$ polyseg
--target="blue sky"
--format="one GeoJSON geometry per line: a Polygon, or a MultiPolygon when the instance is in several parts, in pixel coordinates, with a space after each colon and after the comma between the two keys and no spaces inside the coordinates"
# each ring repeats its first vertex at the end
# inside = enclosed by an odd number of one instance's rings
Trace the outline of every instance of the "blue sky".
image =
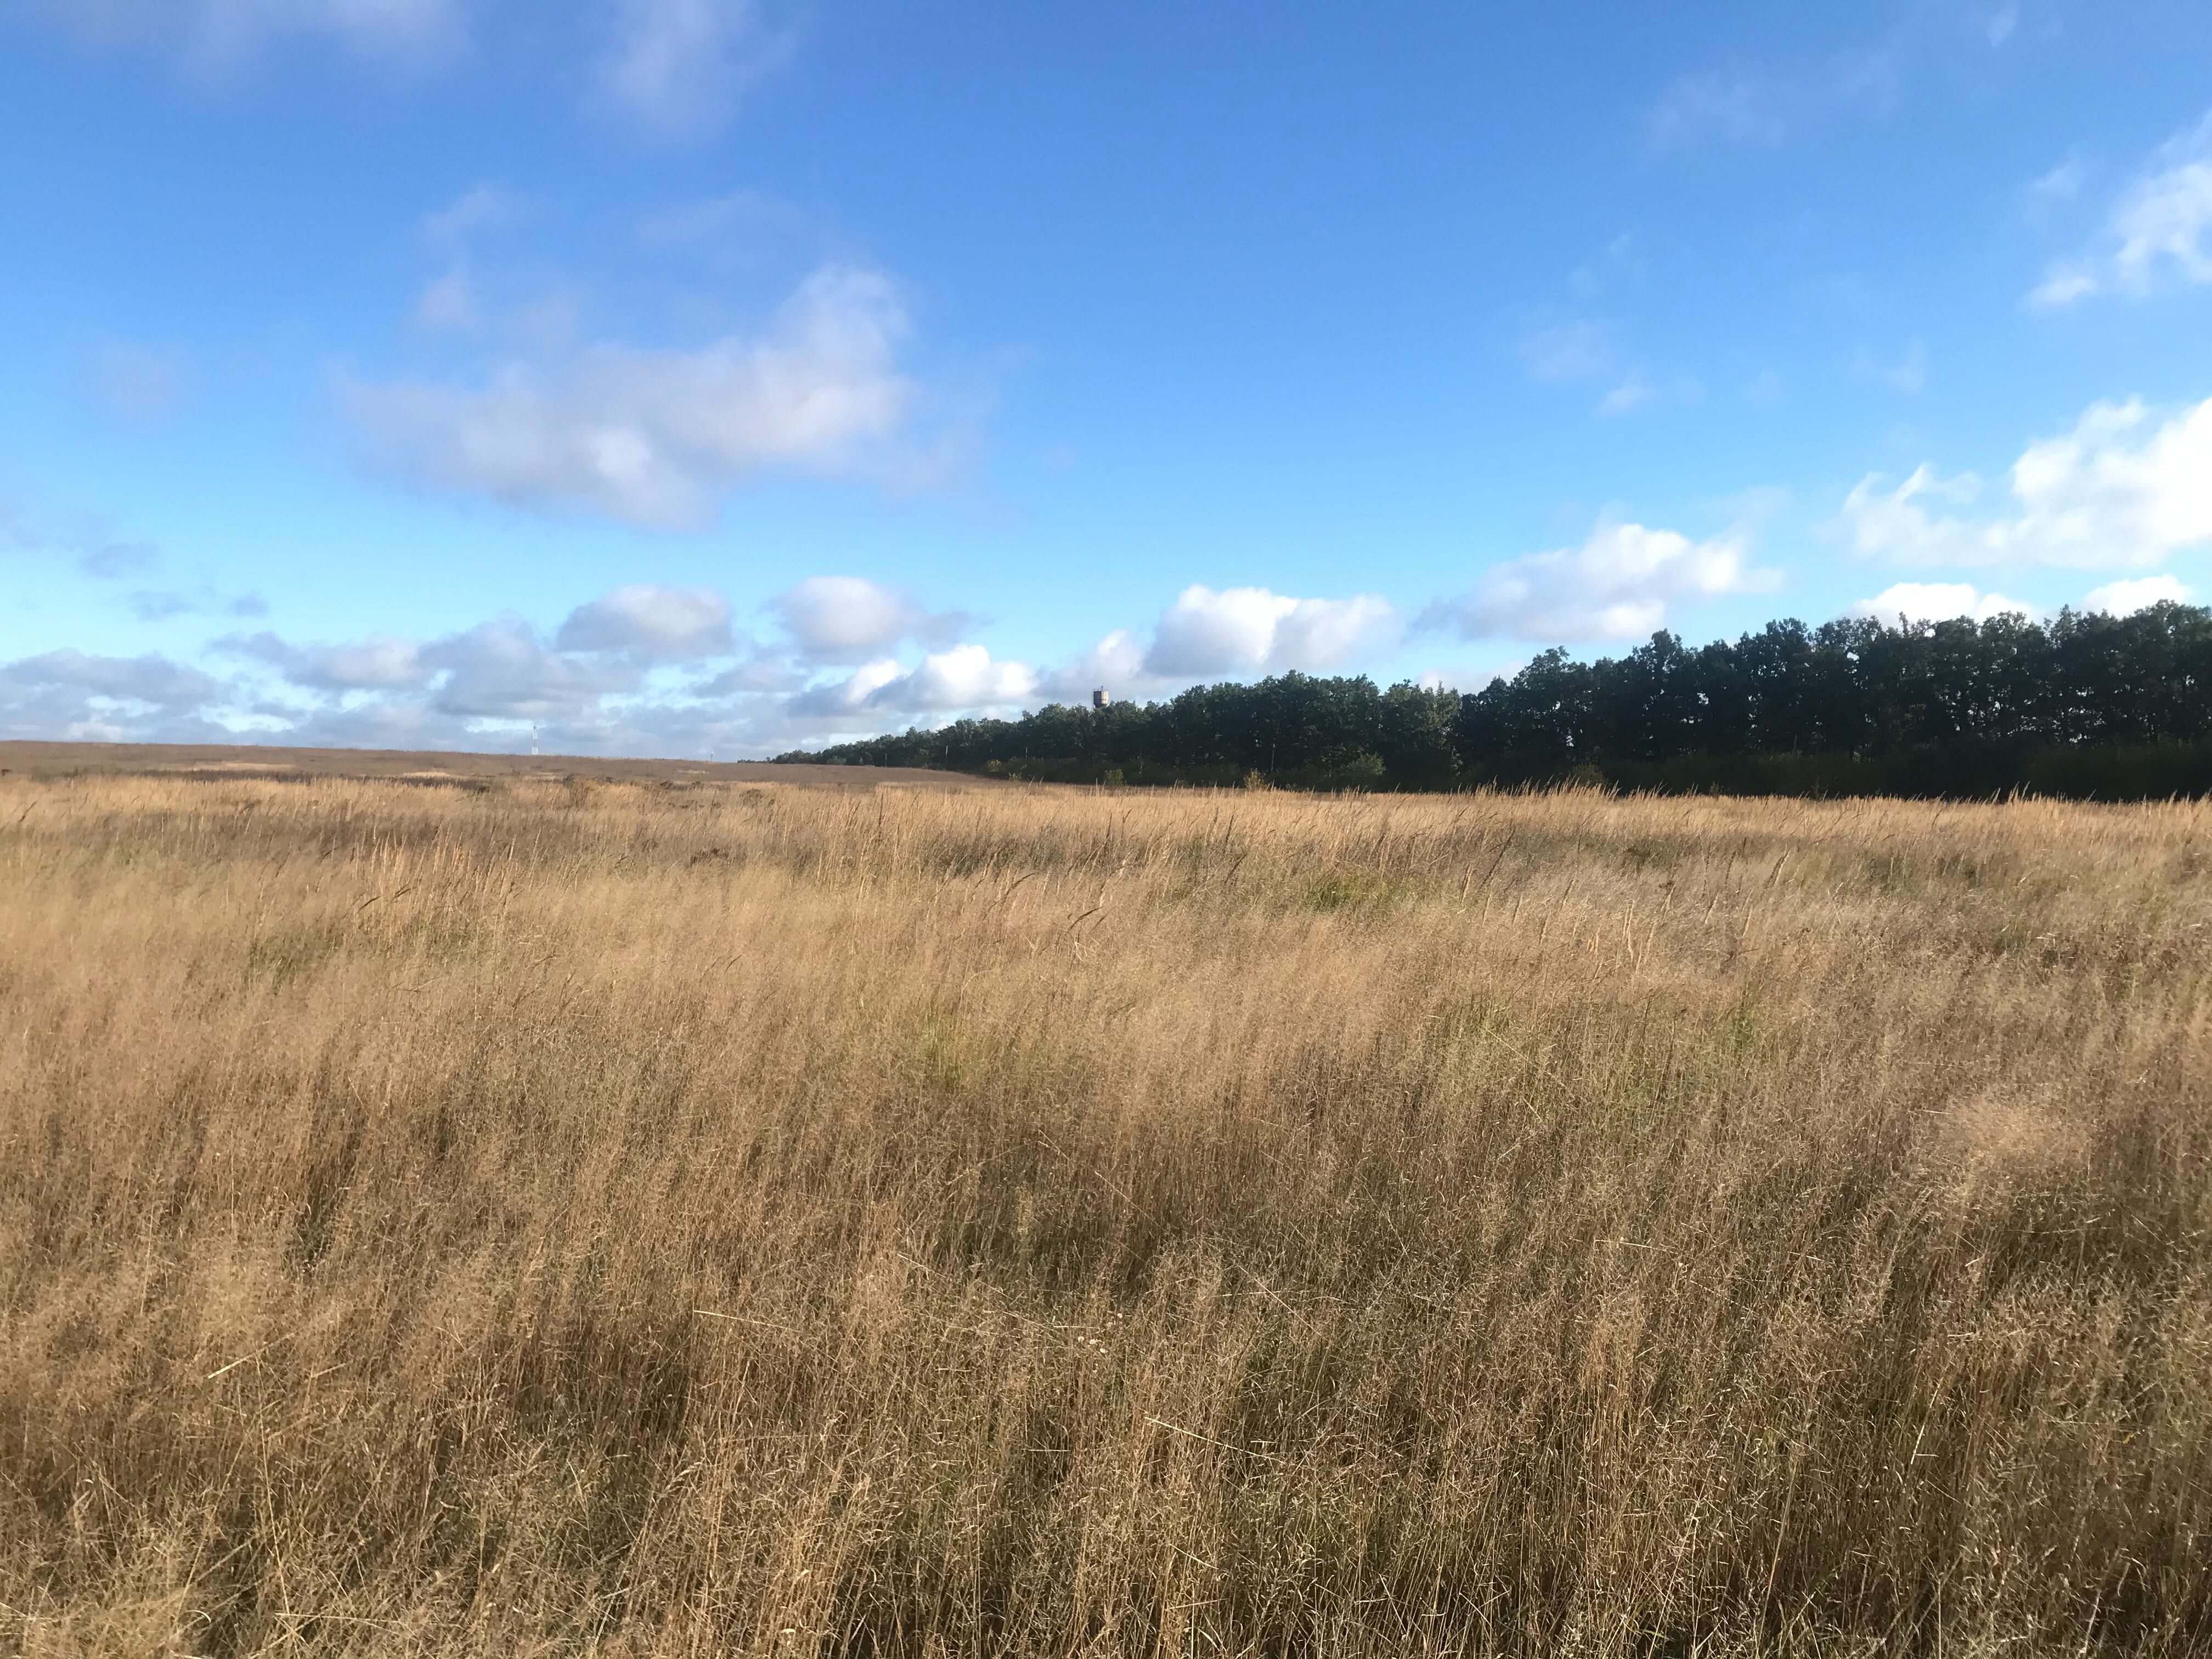
{"type": "Polygon", "coordinates": [[[1291,668],[1478,685],[1548,646],[1617,651],[1663,626],[1702,641],[1784,615],[1960,614],[2212,594],[2212,14],[2174,0],[1881,0],[1851,8],[1566,0],[1546,7],[729,0],[0,0],[0,735],[518,747],[733,757],[1110,689],[1131,697],[1291,668]]]}

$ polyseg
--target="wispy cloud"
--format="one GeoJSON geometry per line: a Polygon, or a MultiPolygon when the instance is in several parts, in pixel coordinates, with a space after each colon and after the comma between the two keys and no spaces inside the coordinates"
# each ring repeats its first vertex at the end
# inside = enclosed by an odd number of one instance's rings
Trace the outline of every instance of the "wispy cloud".
{"type": "Polygon", "coordinates": [[[37,520],[10,502],[0,501],[0,554],[65,557],[84,574],[99,580],[111,580],[143,573],[159,562],[158,551],[149,542],[118,537],[96,522],[76,522],[58,526],[37,520]]]}
{"type": "Polygon", "coordinates": [[[221,76],[236,71],[274,44],[287,39],[320,39],[368,57],[420,66],[449,57],[465,40],[467,17],[463,0],[32,0],[30,8],[94,47],[145,49],[162,53],[197,76],[221,76]]]}
{"type": "Polygon", "coordinates": [[[1541,322],[1525,331],[1518,343],[1518,352],[1530,376],[1540,382],[1559,383],[1588,380],[1604,374],[1617,361],[1613,333],[1611,325],[1588,318],[1541,322]]]}
{"type": "Polygon", "coordinates": [[[2027,297],[2031,307],[2047,310],[2063,308],[2100,295],[2142,298],[2177,286],[2212,283],[2212,112],[2191,129],[2176,135],[2160,148],[2115,200],[2095,243],[2085,252],[2053,264],[2027,297]]]}
{"type": "Polygon", "coordinates": [[[2040,209],[2072,201],[2079,196],[2090,174],[2087,163],[2078,155],[2071,155],[2029,183],[2025,192],[2032,206],[2040,209]]]}
{"type": "Polygon", "coordinates": [[[1640,375],[1633,374],[1608,391],[1597,405],[1596,412],[1601,416],[1612,417],[1628,414],[1650,404],[1657,394],[1650,382],[1640,375]]]}
{"type": "Polygon", "coordinates": [[[1702,71],[1677,78],[1662,94],[1648,118],[1647,136],[1656,149],[1673,149],[1713,139],[1735,143],[1779,144],[1789,134],[1785,108],[1797,101],[1796,89],[1764,76],[1741,70],[1702,71]]]}
{"type": "Polygon", "coordinates": [[[789,32],[770,27],[757,0],[615,0],[611,38],[599,68],[601,94],[611,105],[645,131],[670,138],[697,137],[715,131],[734,116],[745,93],[786,59],[792,47],[789,32]]]}
{"type": "Polygon", "coordinates": [[[1740,60],[1684,74],[1668,84],[1647,112],[1644,134],[1651,149],[1663,153],[1715,143],[1772,147],[1795,138],[1826,120],[1851,112],[1879,118],[1893,109],[1925,65],[1965,50],[1978,52],[2003,47],[2021,34],[2022,11],[2014,0],[1992,5],[1921,5],[1909,8],[1878,37],[1815,58],[1778,64],[1740,60]]]}
{"type": "Polygon", "coordinates": [[[113,414],[130,422],[155,423],[174,412],[184,399],[186,386],[185,362],[180,354],[133,343],[111,342],[100,349],[94,363],[94,387],[101,403],[113,414]]]}
{"type": "Polygon", "coordinates": [[[1929,369],[1929,356],[1924,342],[1915,337],[1896,358],[1880,356],[1861,347],[1850,362],[1853,378],[1887,386],[1906,396],[1917,396],[1926,388],[1929,369]]]}

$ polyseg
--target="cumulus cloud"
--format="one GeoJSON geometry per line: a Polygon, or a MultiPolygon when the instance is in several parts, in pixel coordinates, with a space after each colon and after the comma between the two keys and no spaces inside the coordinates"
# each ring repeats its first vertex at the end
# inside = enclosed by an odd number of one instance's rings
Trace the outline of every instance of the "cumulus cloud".
{"type": "Polygon", "coordinates": [[[2124,579],[2098,586],[2085,596],[2084,609],[2124,617],[2163,602],[2186,604],[2194,597],[2192,591],[2172,574],[2160,574],[2135,579],[2124,579]]]}
{"type": "Polygon", "coordinates": [[[512,746],[516,722],[529,722],[545,741],[580,752],[753,754],[810,734],[877,730],[915,716],[976,708],[1004,709],[1033,698],[1040,677],[1025,664],[994,659],[986,647],[951,639],[962,617],[931,614],[902,597],[854,578],[802,584],[778,602],[795,623],[791,641],[764,650],[733,630],[727,599],[711,590],[649,583],[618,587],[574,609],[549,638],[512,612],[428,642],[383,636],[335,643],[295,642],[270,630],[217,639],[210,649],[271,668],[290,692],[253,707],[290,741],[512,746]],[[902,644],[927,634],[946,644],[909,664],[887,650],[854,658],[851,649],[872,636],[902,644]],[[825,664],[842,659],[859,665],[842,678],[812,684],[825,664]]]}
{"type": "Polygon", "coordinates": [[[963,612],[930,613],[908,597],[865,578],[848,576],[820,576],[805,580],[769,602],[807,660],[823,663],[861,663],[878,657],[908,638],[927,644],[949,645],[973,620],[963,612]]]}
{"type": "Polygon", "coordinates": [[[1771,588],[1776,573],[1750,568],[1745,540],[1734,535],[1698,542],[1671,531],[1620,522],[1601,523],[1581,546],[1538,553],[1494,566],[1462,597],[1437,601],[1422,612],[1418,626],[1453,631],[1466,640],[1503,636],[1549,642],[1621,639],[1649,633],[1663,625],[1672,604],[1771,588]]]}
{"type": "Polygon", "coordinates": [[[425,486],[491,496],[520,507],[592,511],[648,527],[697,526],[708,520],[720,494],[756,473],[778,468],[831,476],[860,472],[907,420],[914,390],[896,366],[897,349],[908,331],[907,315],[890,280],[877,271],[832,264],[815,272],[786,303],[762,338],[726,337],[692,351],[600,345],[554,368],[510,362],[482,387],[413,382],[352,386],[344,399],[380,465],[425,486]]]}
{"type": "Polygon", "coordinates": [[[2091,568],[2122,568],[2164,562],[2171,555],[2212,542],[2212,399],[2156,422],[2142,401],[2094,405],[2067,434],[2032,443],[2010,469],[2010,510],[1977,514],[1984,483],[1971,473],[1945,480],[1925,464],[1899,484],[1870,474],[1850,491],[1832,529],[1861,556],[1916,564],[2039,565],[2091,568]]]}
{"type": "Polygon", "coordinates": [[[1995,592],[1983,593],[1967,583],[1905,583],[1894,584],[1876,596],[1851,606],[1850,614],[1889,623],[1902,617],[1908,621],[1944,621],[1960,617],[1983,623],[2002,614],[2033,615],[2033,607],[1995,592]]]}
{"type": "MultiPolygon", "coordinates": [[[[462,720],[532,720],[593,714],[605,696],[636,690],[644,678],[637,657],[652,655],[655,639],[665,649],[681,617],[619,604],[602,610],[587,605],[571,616],[589,636],[644,641],[645,647],[617,658],[596,650],[572,653],[547,644],[523,618],[508,613],[453,635],[423,644],[384,635],[336,644],[295,644],[269,632],[217,641],[214,648],[268,664],[293,686],[325,695],[422,693],[423,707],[440,715],[462,720]]],[[[691,639],[696,642],[699,619],[693,617],[691,639]]]]}
{"type": "Polygon", "coordinates": [[[1360,595],[1343,599],[1301,599],[1276,594],[1262,587],[1242,587],[1218,591],[1195,584],[1184,590],[1160,618],[1142,662],[1145,673],[1161,679],[1185,679],[1219,674],[1322,672],[1342,665],[1396,635],[1399,621],[1394,607],[1377,595],[1360,595]]]}
{"type": "Polygon", "coordinates": [[[647,131],[666,137],[688,138],[713,131],[733,116],[742,95],[787,56],[788,38],[768,27],[757,0],[616,0],[611,40],[600,65],[600,90],[608,102],[647,131]]]}
{"type": "Polygon", "coordinates": [[[2094,246],[2075,257],[2054,264],[2029,296],[2030,305],[2045,309],[2060,308],[2099,295],[2142,297],[2176,285],[2212,283],[2212,112],[2193,127],[2166,142],[2116,201],[2094,246]]]}
{"type": "Polygon", "coordinates": [[[330,693],[410,688],[427,683],[434,672],[416,643],[380,635],[351,643],[296,645],[265,630],[248,635],[232,635],[215,641],[214,649],[260,661],[276,668],[287,682],[303,689],[330,693]]]}
{"type": "Polygon", "coordinates": [[[1057,699],[1084,700],[1094,690],[1105,689],[1119,696],[1160,688],[1163,683],[1146,669],[1146,645],[1132,630],[1117,629],[1108,633],[1090,650],[1044,677],[1040,688],[1044,694],[1057,699]]]}
{"type": "Polygon", "coordinates": [[[836,720],[877,712],[913,714],[1009,707],[1030,698],[1039,687],[1038,675],[1022,663],[994,659],[986,647],[972,642],[927,655],[912,669],[889,657],[860,665],[848,678],[806,689],[790,700],[791,710],[798,715],[836,720]]]}
{"type": "Polygon", "coordinates": [[[214,700],[222,690],[210,677],[155,653],[127,658],[89,654],[70,648],[15,661],[0,668],[0,682],[21,689],[67,689],[99,696],[169,708],[197,708],[214,700]]]}
{"type": "Polygon", "coordinates": [[[432,706],[441,713],[471,718],[535,720],[576,714],[593,707],[604,695],[635,690],[641,677],[629,664],[570,657],[548,647],[523,619],[508,614],[421,648],[420,661],[444,676],[433,695],[432,706]]]}
{"type": "Polygon", "coordinates": [[[321,38],[365,55],[404,61],[435,59],[459,46],[465,28],[461,0],[35,0],[33,8],[94,46],[145,48],[173,57],[197,74],[221,73],[234,69],[286,37],[321,38]]]}
{"type": "Polygon", "coordinates": [[[1019,662],[994,660],[984,646],[970,643],[926,655],[920,665],[878,688],[873,698],[880,706],[893,707],[913,712],[1007,707],[1028,698],[1036,688],[1036,675],[1019,662]]]}
{"type": "Polygon", "coordinates": [[[559,629],[555,643],[563,651],[622,653],[645,660],[678,662],[729,655],[734,648],[728,601],[711,590],[649,585],[622,586],[572,611],[559,629]]]}

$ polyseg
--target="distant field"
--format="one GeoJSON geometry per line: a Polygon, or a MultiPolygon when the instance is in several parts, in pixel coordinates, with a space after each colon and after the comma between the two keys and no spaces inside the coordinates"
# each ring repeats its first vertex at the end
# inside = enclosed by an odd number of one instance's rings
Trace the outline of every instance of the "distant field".
{"type": "Polygon", "coordinates": [[[2212,1650],[2212,809],[1472,796],[1340,798],[989,787],[851,793],[702,779],[684,790],[486,772],[477,791],[369,781],[46,776],[0,752],[0,1651],[40,1655],[2067,1655],[2212,1650]]]}
{"type": "Polygon", "coordinates": [[[427,783],[582,778],[608,781],[705,783],[772,782],[805,787],[865,789],[883,785],[939,788],[990,787],[986,781],[916,768],[635,759],[437,751],[402,751],[278,747],[0,741],[0,771],[33,778],[111,775],[177,775],[194,778],[387,779],[427,783]]]}

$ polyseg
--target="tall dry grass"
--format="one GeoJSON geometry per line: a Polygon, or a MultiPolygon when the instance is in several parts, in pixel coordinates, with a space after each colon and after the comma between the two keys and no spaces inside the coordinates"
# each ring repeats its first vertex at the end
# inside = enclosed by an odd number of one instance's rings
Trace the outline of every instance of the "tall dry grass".
{"type": "Polygon", "coordinates": [[[2202,1652],[2212,1646],[2211,810],[1481,797],[1381,799],[985,791],[952,794],[104,781],[0,783],[0,1650],[30,1654],[1610,1654],[2202,1652]]]}

